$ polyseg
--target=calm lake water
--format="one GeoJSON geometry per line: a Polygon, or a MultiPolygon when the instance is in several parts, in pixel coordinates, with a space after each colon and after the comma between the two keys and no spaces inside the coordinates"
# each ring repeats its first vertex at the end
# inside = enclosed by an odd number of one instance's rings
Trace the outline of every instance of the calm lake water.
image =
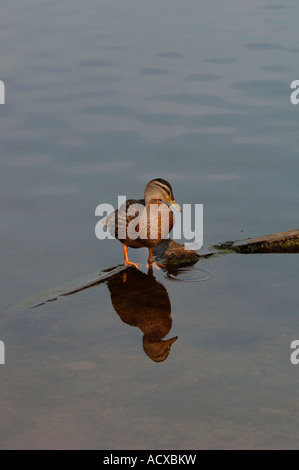
{"type": "Polygon", "coordinates": [[[57,291],[54,287],[93,277],[102,270],[123,263],[122,247],[119,242],[95,238],[95,207],[104,201],[116,205],[118,195],[141,198],[147,182],[156,176],[170,180],[178,203],[204,204],[204,245],[298,228],[299,164],[298,137],[299,107],[290,104],[290,83],[299,78],[298,1],[238,1],[119,0],[53,1],[15,0],[2,2],[0,22],[0,78],[6,85],[6,104],[0,107],[0,135],[1,297],[0,338],[5,343],[6,365],[0,365],[1,449],[194,449],[299,448],[299,369],[290,363],[290,343],[298,338],[298,255],[228,255],[198,261],[193,272],[203,282],[181,282],[167,279],[163,270],[147,276],[146,249],[131,251],[131,259],[142,264],[140,273],[123,272],[109,281],[31,310],[20,307],[29,298],[40,299],[57,291]],[[177,337],[167,356],[160,341],[177,337]],[[158,363],[152,360],[161,354],[165,360],[158,363]]]}

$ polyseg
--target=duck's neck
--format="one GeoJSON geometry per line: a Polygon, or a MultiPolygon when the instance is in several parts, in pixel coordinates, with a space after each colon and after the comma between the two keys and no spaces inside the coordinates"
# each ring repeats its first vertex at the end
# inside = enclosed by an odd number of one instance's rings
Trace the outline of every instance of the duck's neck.
{"type": "Polygon", "coordinates": [[[164,202],[159,199],[145,199],[145,204],[146,208],[148,208],[153,204],[157,205],[164,204],[162,203],[164,202]]]}

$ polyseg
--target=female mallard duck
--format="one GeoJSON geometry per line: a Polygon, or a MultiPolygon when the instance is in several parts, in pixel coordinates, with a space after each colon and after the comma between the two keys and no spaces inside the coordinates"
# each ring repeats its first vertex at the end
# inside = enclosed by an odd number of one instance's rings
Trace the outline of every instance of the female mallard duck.
{"type": "Polygon", "coordinates": [[[171,185],[164,179],[157,178],[149,182],[145,188],[144,199],[136,200],[130,199],[120,206],[120,208],[105,218],[103,222],[108,228],[110,233],[116,238],[123,243],[124,257],[125,265],[138,268],[137,264],[129,261],[128,254],[128,247],[135,248],[147,247],[149,251],[148,263],[149,267],[153,267],[153,248],[166,238],[173,227],[174,223],[174,217],[170,207],[179,212],[181,211],[180,207],[175,201],[171,185]]]}

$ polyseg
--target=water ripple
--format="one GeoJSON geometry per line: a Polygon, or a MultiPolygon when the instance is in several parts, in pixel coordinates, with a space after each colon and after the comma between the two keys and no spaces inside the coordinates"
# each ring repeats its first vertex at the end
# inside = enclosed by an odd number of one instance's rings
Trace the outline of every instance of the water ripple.
{"type": "Polygon", "coordinates": [[[165,278],[173,281],[190,282],[200,282],[207,281],[212,278],[212,273],[205,270],[190,266],[188,267],[178,267],[173,270],[165,272],[164,275],[165,278]]]}

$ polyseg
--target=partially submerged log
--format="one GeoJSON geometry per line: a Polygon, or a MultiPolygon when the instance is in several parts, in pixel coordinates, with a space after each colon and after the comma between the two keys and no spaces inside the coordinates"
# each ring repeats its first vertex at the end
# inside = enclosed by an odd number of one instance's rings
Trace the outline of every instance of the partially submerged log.
{"type": "Polygon", "coordinates": [[[265,236],[239,241],[222,243],[214,246],[219,250],[231,250],[236,252],[245,254],[256,253],[299,253],[299,229],[289,231],[281,232],[265,236]]]}
{"type": "MultiPolygon", "coordinates": [[[[46,298],[41,299],[38,303],[34,303],[29,299],[21,304],[16,306],[15,308],[19,308],[22,307],[28,309],[35,308],[45,304],[56,300],[61,297],[65,297],[82,291],[89,288],[100,284],[105,282],[115,275],[130,268],[124,265],[119,265],[103,270],[99,273],[88,276],[88,278],[85,282],[79,281],[73,281],[73,287],[61,287],[53,289],[53,293],[49,294],[46,298]]],[[[43,295],[41,293],[39,296],[43,295]]]]}
{"type": "Polygon", "coordinates": [[[166,266],[197,262],[199,258],[207,258],[214,255],[223,254],[224,250],[226,252],[232,251],[245,254],[254,253],[299,253],[299,229],[287,231],[250,239],[234,241],[230,241],[212,246],[210,250],[200,250],[196,252],[192,250],[186,250],[184,246],[171,239],[165,240],[154,249],[154,254],[157,260],[165,264],[166,266]]]}
{"type": "MultiPolygon", "coordinates": [[[[253,253],[299,253],[299,229],[297,229],[256,238],[232,242],[228,242],[213,246],[210,250],[201,250],[198,252],[191,250],[186,250],[184,246],[171,239],[165,240],[154,249],[154,255],[157,261],[162,262],[165,266],[163,269],[171,273],[175,269],[180,266],[189,265],[193,265],[200,259],[231,252],[246,254],[253,253]]],[[[49,295],[45,295],[40,301],[35,303],[27,301],[16,307],[29,308],[34,308],[62,297],[66,297],[107,281],[117,274],[128,269],[133,269],[123,265],[119,265],[114,267],[106,269],[97,274],[89,276],[85,281],[73,282],[71,287],[65,288],[61,287],[55,290],[49,295]]]]}

